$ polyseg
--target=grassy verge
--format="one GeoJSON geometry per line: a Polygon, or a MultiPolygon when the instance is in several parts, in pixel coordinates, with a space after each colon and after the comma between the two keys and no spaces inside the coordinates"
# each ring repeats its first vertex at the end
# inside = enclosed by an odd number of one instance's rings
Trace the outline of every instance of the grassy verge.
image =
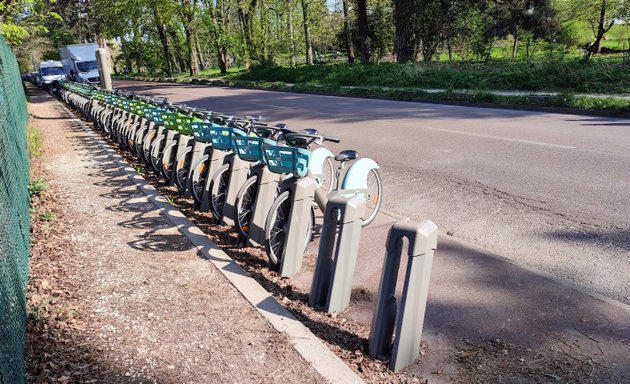
{"type": "Polygon", "coordinates": [[[512,64],[501,62],[489,64],[457,63],[439,63],[427,65],[402,65],[394,63],[367,65],[330,64],[326,65],[287,67],[261,67],[246,71],[236,71],[219,78],[201,75],[192,79],[188,74],[170,78],[145,76],[132,78],[153,81],[171,81],[202,84],[334,95],[382,98],[407,101],[446,102],[511,106],[548,107],[587,111],[601,111],[620,114],[630,113],[630,100],[604,96],[608,94],[630,94],[630,71],[627,66],[605,62],[585,63],[579,60],[512,64]],[[498,90],[540,92],[558,92],[555,96],[532,95],[518,96],[497,95],[491,92],[498,90]],[[605,95],[601,97],[584,96],[576,93],[595,93],[605,95]],[[441,89],[445,91],[436,92],[431,89],[441,89]]]}

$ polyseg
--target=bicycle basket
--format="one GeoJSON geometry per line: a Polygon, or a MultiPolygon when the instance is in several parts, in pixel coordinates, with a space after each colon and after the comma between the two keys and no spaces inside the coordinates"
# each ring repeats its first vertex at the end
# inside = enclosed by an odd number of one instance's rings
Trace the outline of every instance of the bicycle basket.
{"type": "Polygon", "coordinates": [[[282,146],[271,146],[262,144],[265,160],[269,170],[274,173],[286,174],[290,173],[297,177],[302,177],[306,176],[311,155],[309,151],[301,148],[282,146]]]}
{"type": "Polygon", "coordinates": [[[233,136],[245,136],[246,134],[240,129],[224,127],[218,128],[211,128],[210,133],[213,147],[219,150],[226,151],[235,150],[235,144],[233,140],[233,136]]]}
{"type": "Polygon", "coordinates": [[[270,145],[276,145],[272,140],[266,139],[259,137],[255,137],[245,136],[243,137],[235,137],[234,140],[236,147],[236,152],[241,159],[249,162],[264,161],[263,157],[262,146],[263,144],[270,145]]]}
{"type": "Polygon", "coordinates": [[[179,114],[175,116],[175,122],[176,126],[175,128],[180,134],[185,135],[191,135],[192,133],[191,126],[190,128],[190,123],[196,119],[192,116],[188,116],[179,114]]]}
{"type": "Polygon", "coordinates": [[[212,143],[212,138],[210,132],[212,128],[218,128],[219,126],[213,123],[209,122],[198,122],[196,121],[189,124],[192,131],[195,140],[206,143],[212,143]]]}

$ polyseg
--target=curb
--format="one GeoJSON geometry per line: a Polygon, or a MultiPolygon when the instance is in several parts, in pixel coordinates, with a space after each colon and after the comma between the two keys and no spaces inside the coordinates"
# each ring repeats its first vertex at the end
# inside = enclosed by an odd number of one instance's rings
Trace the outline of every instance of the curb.
{"type": "MultiPolygon", "coordinates": [[[[278,331],[287,335],[295,350],[324,378],[331,383],[365,383],[362,379],[318,338],[275,299],[241,267],[205,235],[199,228],[194,225],[177,209],[167,202],[157,189],[151,185],[140,175],[106,142],[99,135],[95,135],[96,140],[114,162],[119,165],[128,178],[133,181],[159,210],[197,249],[201,256],[211,262],[259,313],[278,331]]],[[[84,125],[85,131],[94,135],[93,128],[84,125]]],[[[75,113],[60,103],[67,112],[75,113]]]]}

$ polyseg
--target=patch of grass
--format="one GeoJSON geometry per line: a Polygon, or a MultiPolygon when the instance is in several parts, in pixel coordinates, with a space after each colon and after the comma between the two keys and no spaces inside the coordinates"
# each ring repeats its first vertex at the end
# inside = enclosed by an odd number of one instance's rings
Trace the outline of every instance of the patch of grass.
{"type": "Polygon", "coordinates": [[[30,158],[41,159],[43,155],[43,150],[42,146],[43,144],[43,140],[40,132],[35,128],[29,126],[27,129],[26,134],[28,150],[30,158]]]}
{"type": "Polygon", "coordinates": [[[38,195],[44,192],[48,189],[48,185],[47,184],[42,177],[39,177],[29,182],[28,187],[29,194],[31,197],[37,195],[38,195]]]}
{"type": "Polygon", "coordinates": [[[137,165],[133,167],[135,168],[135,169],[138,174],[142,174],[144,171],[144,167],[140,166],[142,165],[137,165]]]}
{"type": "Polygon", "coordinates": [[[166,201],[171,205],[175,205],[175,202],[173,198],[169,196],[164,196],[166,201]]]}
{"type": "Polygon", "coordinates": [[[52,221],[55,219],[55,215],[53,212],[47,211],[40,214],[40,220],[48,222],[52,221]]]}
{"type": "Polygon", "coordinates": [[[609,93],[630,94],[630,71],[622,66],[594,61],[586,62],[575,60],[542,60],[530,63],[511,63],[500,61],[485,63],[456,62],[452,63],[407,64],[387,63],[364,65],[351,65],[343,63],[310,66],[286,67],[260,67],[231,76],[230,79],[241,80],[334,86],[360,86],[403,87],[480,90],[506,90],[609,93]]]}

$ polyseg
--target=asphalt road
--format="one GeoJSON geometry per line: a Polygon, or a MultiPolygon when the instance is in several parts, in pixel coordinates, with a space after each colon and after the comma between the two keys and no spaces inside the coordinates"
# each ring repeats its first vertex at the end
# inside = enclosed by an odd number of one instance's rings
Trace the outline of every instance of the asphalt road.
{"type": "Polygon", "coordinates": [[[624,119],[389,101],[199,86],[118,81],[116,87],[136,90],[142,93],[166,96],[175,101],[237,115],[260,114],[268,122],[284,122],[294,129],[313,127],[343,140],[335,149],[357,149],[362,156],[374,158],[381,166],[384,185],[384,209],[417,220],[430,219],[439,225],[440,231],[526,266],[598,292],[630,305],[630,160],[630,120],[624,119]]]}

